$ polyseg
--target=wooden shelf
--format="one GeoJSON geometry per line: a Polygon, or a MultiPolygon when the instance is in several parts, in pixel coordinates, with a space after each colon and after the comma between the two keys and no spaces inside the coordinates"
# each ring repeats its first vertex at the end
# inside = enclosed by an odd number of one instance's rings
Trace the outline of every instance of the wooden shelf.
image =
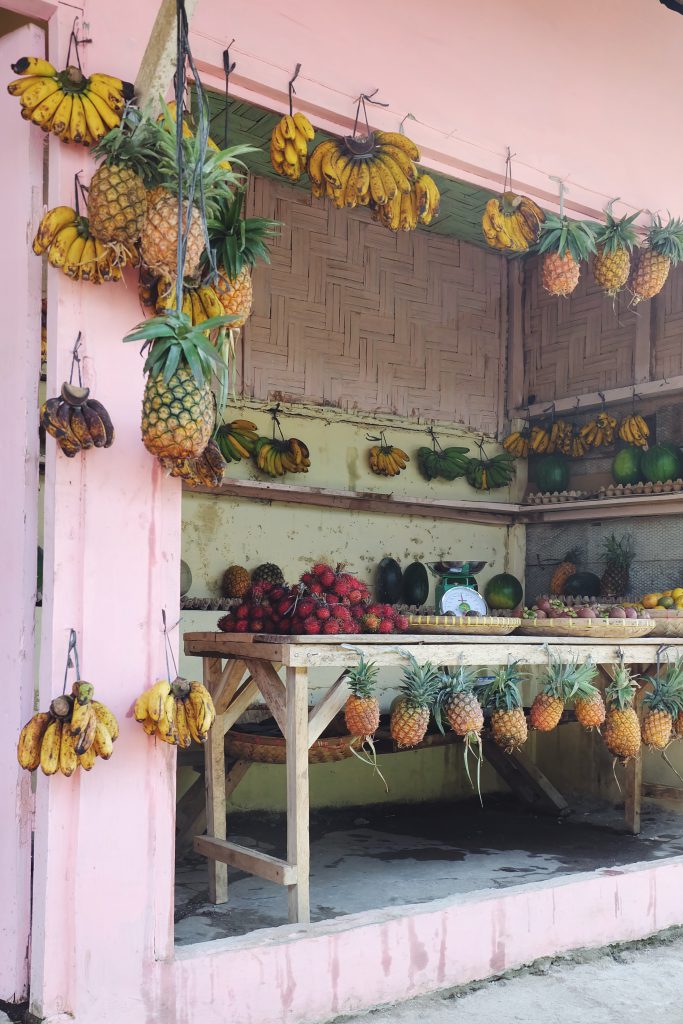
{"type": "Polygon", "coordinates": [[[629,517],[676,515],[683,513],[683,492],[635,495],[628,497],[593,499],[537,506],[522,506],[516,517],[517,522],[528,524],[538,523],[614,519],[629,517]]]}

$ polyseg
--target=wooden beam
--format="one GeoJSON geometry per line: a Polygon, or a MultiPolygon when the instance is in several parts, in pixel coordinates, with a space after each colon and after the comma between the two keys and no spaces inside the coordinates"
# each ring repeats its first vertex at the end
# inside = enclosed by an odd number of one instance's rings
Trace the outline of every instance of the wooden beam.
{"type": "Polygon", "coordinates": [[[511,410],[517,410],[524,405],[524,343],[523,330],[524,262],[520,259],[512,259],[507,262],[508,272],[508,333],[507,356],[507,395],[506,410],[509,418],[511,410]]]}
{"type": "Polygon", "coordinates": [[[224,669],[215,694],[212,694],[217,715],[222,715],[227,709],[243,682],[247,682],[250,680],[244,680],[245,666],[243,661],[230,659],[224,669]]]}
{"type": "Polygon", "coordinates": [[[306,668],[287,668],[286,679],[287,712],[286,731],[287,817],[287,859],[289,864],[297,866],[297,880],[289,885],[288,894],[289,922],[306,923],[310,921],[309,874],[310,857],[309,818],[308,712],[308,674],[306,668]]]}
{"type": "Polygon", "coordinates": [[[249,707],[258,696],[259,692],[256,682],[252,680],[244,685],[221,718],[216,720],[216,725],[219,721],[222,726],[222,734],[228,731],[249,707]]]}
{"type": "MultiPolygon", "coordinates": [[[[176,0],[161,0],[149,40],[146,47],[135,82],[135,92],[139,106],[154,116],[161,110],[160,98],[164,98],[172,81],[176,66],[176,38],[177,32],[176,9],[176,0]]],[[[189,23],[198,0],[185,0],[185,7],[189,23]]]]}
{"type": "Polygon", "coordinates": [[[483,749],[485,758],[510,787],[513,792],[526,802],[538,809],[554,815],[564,816],[568,814],[570,809],[566,800],[531,760],[520,750],[509,755],[489,738],[483,737],[483,749]]]}
{"type": "Polygon", "coordinates": [[[286,705],[285,686],[270,662],[246,659],[245,663],[250,673],[275,720],[283,736],[286,734],[286,705]]]}
{"type": "MultiPolygon", "coordinates": [[[[641,399],[666,399],[683,393],[683,374],[666,379],[648,380],[637,384],[607,390],[603,392],[605,404],[632,403],[634,388],[641,399]]],[[[603,396],[597,393],[587,393],[585,394],[556,399],[554,405],[556,414],[565,413],[577,414],[584,411],[601,407],[603,403],[603,396]]],[[[522,406],[511,411],[510,416],[523,416],[540,417],[546,415],[551,402],[547,400],[526,407],[522,406]]]]}
{"type": "MultiPolygon", "coordinates": [[[[222,719],[218,718],[209,732],[205,746],[205,770],[206,820],[208,834],[219,839],[225,839],[227,832],[225,782],[224,731],[222,727],[222,719]]],[[[228,886],[227,865],[216,861],[209,862],[208,879],[209,900],[215,904],[225,903],[228,899],[228,886]]],[[[204,684],[211,693],[216,688],[222,675],[222,662],[220,658],[203,658],[203,676],[204,684]]]]}
{"type": "Polygon", "coordinates": [[[326,693],[310,711],[308,718],[308,741],[309,747],[317,740],[325,729],[345,705],[349,692],[346,669],[326,692],[326,693]]]}
{"type": "Polygon", "coordinates": [[[295,885],[297,880],[297,868],[284,861],[261,852],[230,842],[209,837],[197,836],[194,840],[194,850],[214,862],[218,862],[278,884],[288,886],[295,885]]]}
{"type": "Polygon", "coordinates": [[[644,783],[642,787],[642,795],[646,798],[661,800],[672,800],[678,802],[683,802],[683,788],[679,787],[671,787],[653,783],[644,783]]]}
{"type": "Polygon", "coordinates": [[[683,513],[683,491],[654,494],[645,494],[611,498],[591,499],[540,506],[527,506],[515,517],[518,523],[562,522],[662,515],[678,515],[683,513]]]}

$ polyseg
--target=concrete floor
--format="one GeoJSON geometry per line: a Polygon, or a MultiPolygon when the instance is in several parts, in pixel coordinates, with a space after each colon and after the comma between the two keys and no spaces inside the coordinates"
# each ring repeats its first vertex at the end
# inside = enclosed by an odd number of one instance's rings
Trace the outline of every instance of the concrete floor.
{"type": "MultiPolygon", "coordinates": [[[[422,903],[455,894],[544,880],[571,873],[683,854],[682,817],[676,811],[648,803],[643,810],[643,832],[637,837],[624,833],[621,808],[581,804],[571,817],[560,820],[532,815],[510,797],[488,798],[483,810],[476,801],[453,805],[405,805],[398,807],[328,810],[311,816],[311,919],[318,921],[370,909],[422,903]]],[[[217,907],[207,903],[206,860],[192,853],[176,866],[176,943],[181,945],[242,934],[287,923],[287,889],[231,869],[229,904],[217,907]]],[[[285,832],[281,816],[234,815],[229,823],[231,840],[277,856],[284,856],[285,832]]]]}

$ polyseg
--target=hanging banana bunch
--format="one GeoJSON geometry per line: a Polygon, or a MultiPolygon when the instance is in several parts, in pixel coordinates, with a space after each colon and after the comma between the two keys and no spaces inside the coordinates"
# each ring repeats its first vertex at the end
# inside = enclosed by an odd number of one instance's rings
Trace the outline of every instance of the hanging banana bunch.
{"type": "Polygon", "coordinates": [[[617,420],[605,411],[601,411],[595,419],[591,421],[579,428],[578,436],[584,445],[588,448],[592,448],[597,449],[605,446],[609,446],[613,443],[617,424],[617,420]]]}
{"type": "Polygon", "coordinates": [[[302,69],[299,62],[289,83],[289,114],[283,116],[273,129],[270,142],[270,161],[276,173],[297,182],[305,171],[308,160],[308,143],[314,139],[314,129],[309,120],[302,113],[293,111],[294,83],[302,69]]]}
{"type": "Polygon", "coordinates": [[[536,455],[547,454],[550,443],[550,434],[547,428],[543,425],[534,425],[531,429],[529,440],[529,448],[532,453],[536,455]]]}
{"type": "Polygon", "coordinates": [[[211,696],[202,683],[177,677],[173,682],[162,680],[143,692],[134,703],[134,718],[141,724],[148,735],[153,735],[172,745],[188,748],[193,740],[201,745],[205,742],[216,715],[215,708],[211,696]]]}
{"type": "Polygon", "coordinates": [[[79,332],[72,354],[72,361],[70,379],[63,383],[60,395],[46,400],[40,408],[40,423],[46,433],[55,438],[60,449],[67,457],[72,458],[80,452],[95,447],[110,447],[114,441],[114,428],[109,414],[103,404],[90,397],[90,389],[83,386],[79,350],[81,343],[81,333],[79,332]],[[73,383],[74,371],[77,366],[78,384],[73,383]]]}
{"type": "Polygon", "coordinates": [[[574,431],[573,425],[567,421],[560,419],[552,422],[549,431],[549,442],[545,454],[553,454],[557,452],[570,456],[574,431]]]}
{"type": "Polygon", "coordinates": [[[512,190],[511,155],[509,147],[507,151],[504,187],[502,195],[492,197],[486,204],[482,220],[482,229],[487,244],[496,250],[519,253],[523,253],[538,242],[541,225],[545,219],[545,214],[534,201],[525,196],[516,194],[512,190]]]}
{"type": "Polygon", "coordinates": [[[650,430],[645,420],[641,415],[633,414],[623,419],[619,427],[619,437],[627,443],[640,447],[644,450],[648,449],[648,439],[650,435],[650,430]]]}
{"type": "Polygon", "coordinates": [[[502,443],[502,447],[508,452],[516,458],[527,458],[529,454],[530,442],[530,430],[527,422],[521,431],[516,431],[507,436],[502,443]]]}
{"type": "MultiPolygon", "coordinates": [[[[193,325],[198,325],[216,316],[223,316],[225,311],[215,288],[212,284],[187,284],[183,286],[182,310],[190,319],[193,325]]],[[[157,313],[162,314],[176,308],[176,293],[175,282],[164,278],[159,278],[156,282],[156,291],[155,308],[157,313]]]]}
{"type": "Polygon", "coordinates": [[[480,458],[470,458],[466,471],[466,479],[471,486],[478,490],[490,490],[495,488],[509,485],[514,478],[515,474],[514,458],[507,450],[489,459],[485,457],[480,448],[480,458]]]}
{"type": "Polygon", "coordinates": [[[368,453],[370,470],[377,475],[392,477],[399,475],[401,471],[405,469],[407,464],[410,460],[409,456],[402,450],[390,445],[387,441],[383,430],[378,438],[368,435],[366,440],[380,442],[371,447],[368,453]]]}
{"type": "Polygon", "coordinates": [[[253,454],[259,437],[257,426],[253,422],[245,420],[235,420],[219,426],[214,436],[223,457],[228,463],[250,458],[253,454]]]}
{"type": "Polygon", "coordinates": [[[215,440],[211,439],[202,453],[197,458],[179,459],[160,457],[159,461],[166,472],[172,477],[180,478],[191,486],[217,488],[222,484],[227,464],[215,440]]]}

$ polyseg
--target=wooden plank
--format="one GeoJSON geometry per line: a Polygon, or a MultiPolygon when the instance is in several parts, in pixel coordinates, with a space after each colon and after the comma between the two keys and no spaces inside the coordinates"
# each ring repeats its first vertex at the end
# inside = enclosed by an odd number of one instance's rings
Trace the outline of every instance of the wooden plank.
{"type": "MultiPolygon", "coordinates": [[[[595,392],[555,399],[554,405],[556,414],[570,413],[575,414],[602,407],[603,399],[607,405],[624,404],[632,402],[634,386],[630,385],[605,390],[602,394],[595,392]]],[[[677,375],[670,378],[662,378],[642,382],[637,385],[637,392],[641,399],[655,398],[668,399],[683,392],[683,375],[677,375]]],[[[511,411],[509,415],[523,417],[528,414],[532,417],[541,417],[547,414],[549,404],[548,400],[532,404],[527,407],[521,406],[511,411]]]]}
{"type": "Polygon", "coordinates": [[[678,492],[667,493],[635,495],[623,497],[590,499],[544,506],[527,506],[515,516],[518,523],[566,522],[591,520],[618,519],[626,517],[664,515],[677,515],[683,513],[683,492],[678,492]]]}
{"type": "Polygon", "coordinates": [[[217,715],[222,715],[239,689],[245,673],[245,664],[239,659],[230,659],[224,668],[219,682],[216,688],[216,693],[212,695],[217,715]]]}
{"type": "MultiPolygon", "coordinates": [[[[138,105],[153,116],[160,111],[160,97],[164,97],[172,81],[176,68],[176,36],[177,32],[176,9],[176,0],[161,0],[151,34],[145,50],[135,82],[135,89],[138,105]]],[[[195,9],[197,0],[185,0],[185,8],[189,22],[195,9]]]]}
{"type": "Polygon", "coordinates": [[[228,731],[257,698],[259,694],[258,687],[253,679],[244,685],[221,718],[217,720],[216,724],[221,723],[221,731],[223,735],[228,731]]]}
{"type": "Polygon", "coordinates": [[[508,754],[488,737],[483,736],[483,750],[485,758],[505,781],[516,795],[539,810],[555,815],[564,816],[568,814],[570,809],[565,799],[540,770],[522,750],[508,754]]]}
{"type": "Polygon", "coordinates": [[[226,799],[227,801],[255,762],[244,760],[236,760],[226,775],[226,799]]]}
{"type": "Polygon", "coordinates": [[[524,399],[523,293],[524,289],[524,262],[518,259],[508,260],[508,338],[507,361],[507,398],[506,409],[509,417],[511,410],[516,410],[522,407],[524,399]]]}
{"type": "MultiPolygon", "coordinates": [[[[206,809],[205,784],[203,776],[199,775],[178,803],[176,810],[176,852],[182,856],[190,850],[195,836],[205,831],[206,827],[206,809]]],[[[227,773],[225,779],[226,802],[252,766],[254,762],[238,760],[227,773]]]]}
{"type": "Polygon", "coordinates": [[[624,812],[626,826],[635,836],[641,832],[642,777],[643,765],[643,758],[642,754],[630,761],[625,768],[626,784],[626,791],[624,812]]]}
{"type": "Polygon", "coordinates": [[[277,723],[284,737],[286,733],[286,707],[285,688],[284,684],[270,662],[251,660],[246,660],[246,664],[260,692],[277,723]]]}
{"type": "Polygon", "coordinates": [[[240,498],[263,500],[358,511],[368,513],[414,516],[463,522],[508,525],[512,522],[513,513],[519,506],[501,502],[466,500],[453,501],[407,497],[403,498],[380,492],[358,492],[255,481],[229,479],[218,488],[196,487],[186,487],[187,491],[240,498]]]}
{"type": "Polygon", "coordinates": [[[642,795],[646,798],[661,800],[670,800],[678,802],[683,802],[683,787],[672,787],[651,783],[643,783],[642,788],[642,795]]]}
{"type": "Polygon", "coordinates": [[[290,922],[306,923],[310,922],[309,876],[310,853],[309,842],[309,776],[308,753],[308,681],[306,668],[288,668],[286,674],[286,715],[287,831],[287,860],[297,871],[296,881],[288,886],[288,906],[290,922]]]}
{"type": "Polygon", "coordinates": [[[284,861],[261,852],[227,841],[209,837],[197,836],[194,840],[194,851],[209,858],[210,862],[218,862],[281,885],[292,886],[297,882],[297,869],[284,861]]]}
{"type": "Polygon", "coordinates": [[[653,304],[650,299],[639,304],[636,313],[634,359],[634,380],[637,385],[651,380],[652,374],[652,321],[654,313],[652,308],[653,304]]]}
{"type": "MultiPolygon", "coordinates": [[[[222,719],[217,719],[209,732],[205,745],[205,779],[207,834],[218,839],[226,839],[227,834],[225,776],[224,733],[222,726],[222,719]]],[[[228,885],[227,864],[211,860],[208,866],[208,886],[210,903],[221,904],[228,901],[228,885]]],[[[222,672],[222,663],[220,658],[205,658],[203,662],[203,673],[204,685],[211,691],[219,682],[222,672]]]]}
{"type": "Polygon", "coordinates": [[[308,743],[309,747],[317,740],[325,729],[344,706],[350,691],[345,670],[330,687],[326,693],[310,711],[308,717],[308,743]]]}

